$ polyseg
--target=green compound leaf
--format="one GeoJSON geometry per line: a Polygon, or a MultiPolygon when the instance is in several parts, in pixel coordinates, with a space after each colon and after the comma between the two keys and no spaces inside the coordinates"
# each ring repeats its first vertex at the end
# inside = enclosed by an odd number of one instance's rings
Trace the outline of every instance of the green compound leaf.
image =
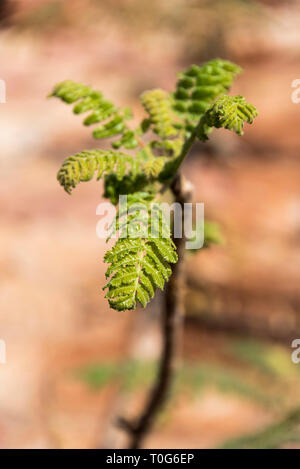
{"type": "Polygon", "coordinates": [[[206,112],[202,119],[202,126],[200,126],[198,136],[200,140],[205,141],[208,139],[207,135],[212,127],[218,128],[222,127],[229,130],[233,130],[239,136],[243,135],[243,130],[244,122],[251,124],[253,123],[254,119],[258,114],[256,108],[251,104],[247,102],[242,95],[232,96],[225,95],[217,99],[217,100],[206,112]]]}
{"type": "Polygon", "coordinates": [[[119,311],[130,309],[135,309],[138,301],[144,308],[154,295],[156,288],[163,290],[165,283],[169,278],[172,272],[169,264],[177,262],[176,248],[171,238],[170,230],[165,221],[161,211],[157,209],[155,217],[155,205],[152,194],[146,193],[138,193],[128,196],[127,206],[124,214],[123,207],[119,209],[116,228],[119,232],[119,238],[113,248],[105,254],[104,261],[110,264],[105,276],[110,279],[103,289],[108,289],[106,296],[112,308],[119,311]],[[122,219],[125,214],[125,220],[122,219]]]}
{"type": "Polygon", "coordinates": [[[127,176],[126,174],[120,181],[114,173],[105,175],[104,180],[104,197],[109,199],[114,205],[118,204],[120,194],[121,195],[125,195],[130,194],[144,190],[146,190],[150,192],[154,192],[154,187],[151,181],[147,176],[145,172],[139,172],[134,175],[130,172],[127,176]]]}
{"type": "Polygon", "coordinates": [[[124,153],[111,150],[104,150],[94,149],[80,152],[65,159],[57,175],[57,178],[61,186],[70,194],[72,190],[81,182],[90,181],[96,174],[97,180],[104,176],[105,178],[105,197],[110,198],[112,203],[116,204],[119,195],[139,191],[144,188],[150,190],[153,182],[158,176],[164,165],[166,159],[162,157],[158,158],[151,158],[147,161],[142,160],[139,154],[132,156],[124,153]]]}
{"type": "Polygon", "coordinates": [[[144,92],[141,97],[141,102],[146,111],[149,115],[149,120],[147,121],[152,127],[153,132],[155,133],[163,139],[176,136],[178,134],[178,130],[174,126],[174,113],[172,109],[172,105],[170,97],[168,93],[162,90],[158,89],[148,91],[144,92]]]}
{"type": "Polygon", "coordinates": [[[76,154],[65,159],[57,175],[57,179],[67,192],[71,193],[72,189],[80,182],[91,180],[94,176],[96,174],[98,180],[104,175],[115,174],[117,180],[122,180],[126,174],[130,174],[134,177],[136,176],[139,168],[139,161],[133,157],[124,153],[106,150],[87,150],[76,154]]]}
{"type": "Polygon", "coordinates": [[[193,65],[179,75],[179,79],[176,85],[176,90],[173,96],[173,107],[184,122],[184,125],[187,131],[191,132],[194,128],[201,117],[216,98],[228,91],[236,75],[241,72],[241,68],[231,62],[220,59],[215,59],[205,63],[201,66],[193,65]]]}
{"type": "Polygon", "coordinates": [[[182,126],[172,107],[172,99],[169,93],[159,89],[155,89],[144,92],[141,97],[141,102],[149,117],[142,122],[141,131],[144,133],[151,129],[159,138],[150,142],[148,145],[150,149],[150,153],[153,157],[152,150],[156,150],[159,154],[170,157],[170,156],[174,156],[180,152],[183,142],[183,134],[180,130],[182,126]]]}
{"type": "MultiPolygon", "coordinates": [[[[219,224],[217,223],[205,220],[204,227],[204,243],[201,249],[205,248],[209,248],[212,244],[219,245],[224,245],[225,243],[225,239],[222,234],[219,224]]],[[[202,227],[199,227],[199,232],[197,232],[197,227],[193,230],[195,230],[195,234],[193,238],[188,241],[191,241],[196,240],[198,236],[201,236],[201,231],[202,227]]],[[[196,253],[200,250],[198,249],[189,249],[187,250],[191,253],[196,253]]]]}
{"type": "Polygon", "coordinates": [[[119,135],[120,139],[112,143],[113,148],[119,148],[123,146],[127,149],[132,149],[137,147],[138,143],[134,132],[130,130],[126,124],[126,120],[131,119],[131,111],[129,108],[119,109],[110,101],[104,98],[102,93],[94,90],[89,86],[69,80],[66,80],[56,85],[49,97],[57,97],[68,104],[72,104],[76,103],[73,109],[74,114],[80,114],[90,112],[84,120],[84,125],[90,125],[107,121],[98,127],[93,132],[94,138],[99,139],[115,137],[119,135]]]}
{"type": "MultiPolygon", "coordinates": [[[[88,126],[98,124],[93,133],[94,137],[99,139],[112,138],[112,146],[116,151],[95,149],[75,154],[64,161],[57,175],[58,181],[69,194],[79,182],[91,180],[95,176],[99,179],[104,178],[104,196],[117,206],[120,195],[127,195],[128,211],[119,205],[116,221],[112,225],[110,238],[118,233],[118,239],[113,248],[106,253],[105,260],[109,265],[106,274],[108,282],[104,288],[111,307],[117,310],[134,309],[139,302],[144,308],[153,296],[157,288],[163,289],[172,272],[170,265],[177,262],[176,248],[171,238],[170,229],[154,197],[165,190],[172,181],[196,138],[205,141],[213,128],[226,128],[242,135],[244,122],[252,123],[257,114],[256,109],[241,96],[230,97],[226,95],[235,77],[242,70],[236,64],[216,58],[199,66],[193,65],[179,75],[175,92],[170,94],[161,90],[146,91],[141,97],[142,104],[148,115],[134,131],[128,127],[126,121],[132,118],[130,108],[118,108],[101,93],[86,85],[69,80],[58,84],[50,94],[73,106],[74,114],[87,113],[83,123],[88,126]],[[122,147],[132,149],[139,147],[134,156],[116,150],[122,147]],[[149,131],[155,134],[154,138],[148,135],[142,138],[149,131]]],[[[205,223],[204,246],[220,242],[220,236],[215,226],[205,223]]]]}
{"type": "Polygon", "coordinates": [[[148,159],[148,161],[146,161],[144,165],[144,169],[145,173],[148,177],[157,178],[161,172],[163,170],[164,166],[168,160],[166,157],[153,157],[148,159]]]}

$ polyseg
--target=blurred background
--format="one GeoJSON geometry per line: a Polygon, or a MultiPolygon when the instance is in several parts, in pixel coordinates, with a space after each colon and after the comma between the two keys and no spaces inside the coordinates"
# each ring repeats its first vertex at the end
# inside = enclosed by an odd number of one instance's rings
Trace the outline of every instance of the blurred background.
{"type": "Polygon", "coordinates": [[[5,80],[7,88],[6,104],[0,104],[1,177],[0,192],[0,338],[6,342],[7,364],[0,364],[0,448],[86,448],[127,446],[123,436],[114,423],[119,415],[136,415],[143,405],[145,394],[153,379],[160,345],[159,316],[161,297],[157,297],[145,311],[119,313],[109,309],[103,294],[105,241],[96,237],[96,207],[102,200],[102,183],[81,184],[70,198],[56,182],[56,173],[64,158],[78,151],[99,145],[66,105],[45,98],[56,82],[71,79],[93,85],[122,106],[131,104],[137,121],[143,114],[137,98],[144,89],[159,87],[172,91],[178,71],[192,64],[218,57],[235,61],[245,69],[235,82],[232,93],[241,93],[259,109],[259,116],[252,127],[247,125],[243,139],[225,131],[215,132],[208,144],[196,146],[183,169],[195,185],[195,202],[205,202],[206,217],[219,223],[226,243],[189,255],[185,318],[181,362],[168,405],[144,445],[149,448],[203,448],[252,446],[300,448],[300,364],[291,363],[291,341],[300,337],[300,294],[299,290],[300,258],[300,105],[292,102],[292,81],[300,77],[300,6],[298,1],[191,0],[0,0],[0,79],[5,80]],[[249,441],[240,440],[246,435],[255,435],[249,441]]]}

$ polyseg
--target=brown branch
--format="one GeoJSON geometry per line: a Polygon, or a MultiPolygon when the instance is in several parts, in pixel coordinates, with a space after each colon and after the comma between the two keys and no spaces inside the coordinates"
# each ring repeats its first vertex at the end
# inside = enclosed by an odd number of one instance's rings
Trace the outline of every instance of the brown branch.
{"type": "MultiPolygon", "coordinates": [[[[164,297],[164,310],[162,316],[162,323],[163,347],[159,367],[158,374],[152,390],[150,393],[144,409],[140,417],[134,422],[130,422],[123,418],[119,419],[119,425],[130,435],[130,449],[136,449],[140,447],[144,439],[151,429],[158,413],[164,404],[168,396],[174,370],[180,323],[184,315],[184,297],[185,281],[184,264],[185,242],[184,236],[174,239],[178,255],[178,261],[173,268],[173,272],[167,285],[164,297]]],[[[171,185],[171,189],[177,202],[181,205],[183,214],[184,203],[190,202],[192,194],[192,185],[180,174],[178,174],[171,185]]]]}

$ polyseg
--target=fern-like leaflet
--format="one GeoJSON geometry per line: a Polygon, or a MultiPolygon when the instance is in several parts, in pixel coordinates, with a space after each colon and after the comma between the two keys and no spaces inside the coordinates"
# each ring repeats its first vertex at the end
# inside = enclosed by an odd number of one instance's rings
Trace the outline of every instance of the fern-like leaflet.
{"type": "MultiPolygon", "coordinates": [[[[189,247],[182,236],[173,243],[169,221],[156,199],[168,188],[181,212],[179,220],[174,213],[174,238],[177,233],[177,222],[184,223],[185,236],[187,219],[185,210],[192,199],[192,187],[178,171],[196,139],[207,140],[209,132],[214,128],[226,128],[242,135],[244,122],[252,123],[257,114],[257,110],[240,96],[233,97],[225,95],[240,68],[230,62],[217,59],[198,67],[194,65],[181,74],[174,93],[168,93],[161,90],[146,91],[140,98],[147,116],[135,130],[130,130],[125,122],[132,114],[126,109],[119,109],[111,102],[104,99],[102,93],[93,90],[89,87],[69,81],[58,84],[52,94],[68,103],[76,103],[73,109],[75,113],[91,112],[83,122],[87,125],[102,122],[93,134],[95,138],[120,137],[111,144],[116,150],[123,146],[128,149],[137,149],[134,156],[115,151],[92,150],[79,153],[66,159],[57,175],[59,181],[68,193],[81,181],[88,181],[97,173],[97,180],[104,176],[105,197],[118,206],[117,214],[111,226],[107,241],[119,235],[114,245],[104,256],[105,263],[109,264],[106,273],[107,283],[104,288],[110,307],[118,311],[135,309],[138,303],[144,308],[152,298],[157,288],[163,290],[172,272],[171,265],[178,261],[177,246],[181,264],[184,260],[184,249],[189,247]]],[[[165,293],[165,310],[162,316],[163,346],[157,379],[140,417],[134,423],[120,418],[120,422],[130,437],[132,449],[139,448],[168,392],[172,370],[178,315],[184,313],[182,268],[174,268],[172,281],[165,293]]],[[[212,243],[221,243],[222,239],[215,224],[204,223],[204,241],[203,236],[203,225],[197,222],[194,234],[195,241],[202,240],[206,248],[212,243]]]]}
{"type": "Polygon", "coordinates": [[[66,80],[56,85],[49,97],[56,97],[69,104],[75,104],[73,111],[76,114],[91,112],[84,120],[84,125],[90,125],[102,122],[105,122],[93,131],[94,138],[101,139],[122,136],[112,143],[113,148],[117,149],[123,146],[127,149],[135,149],[138,145],[135,133],[127,127],[126,120],[133,118],[130,108],[119,109],[110,101],[104,98],[102,93],[94,90],[90,87],[70,80],[66,80]]]}
{"type": "Polygon", "coordinates": [[[243,130],[244,122],[251,124],[258,113],[255,107],[246,101],[242,95],[232,96],[224,95],[216,100],[214,104],[206,111],[200,123],[198,136],[200,140],[204,141],[208,139],[207,135],[212,127],[223,128],[234,131],[239,136],[243,135],[243,130]]]}
{"type": "Polygon", "coordinates": [[[172,107],[172,100],[170,94],[160,89],[155,89],[144,92],[141,96],[141,103],[148,114],[149,117],[144,120],[141,127],[144,131],[144,132],[150,129],[159,137],[159,140],[156,139],[150,142],[150,148],[161,151],[163,155],[174,156],[180,152],[183,141],[183,136],[179,129],[182,127],[172,107]]]}
{"type": "Polygon", "coordinates": [[[58,173],[57,178],[59,182],[69,194],[73,190],[79,182],[91,180],[96,173],[98,181],[103,175],[111,174],[115,174],[118,180],[122,180],[126,174],[130,174],[134,177],[136,176],[138,169],[138,163],[137,159],[129,155],[120,152],[100,150],[86,150],[67,158],[63,163],[58,173]]]}
{"type": "Polygon", "coordinates": [[[172,110],[170,98],[168,93],[164,91],[159,89],[147,91],[141,95],[141,102],[145,109],[149,115],[149,124],[153,126],[153,131],[162,138],[165,139],[169,137],[175,136],[178,134],[178,130],[174,126],[174,116],[172,110]]]}
{"type": "Polygon", "coordinates": [[[169,263],[177,263],[177,256],[175,246],[172,240],[170,231],[162,212],[153,199],[153,195],[148,193],[136,193],[128,197],[126,207],[122,207],[117,214],[116,228],[119,232],[119,238],[113,248],[105,254],[104,261],[110,264],[105,276],[111,280],[102,288],[108,290],[106,296],[111,307],[117,310],[135,309],[137,301],[144,307],[154,295],[156,288],[163,289],[165,284],[172,272],[169,263]]]}
{"type": "Polygon", "coordinates": [[[176,86],[176,90],[173,96],[173,108],[181,118],[187,131],[192,131],[201,117],[216,98],[228,91],[236,75],[241,72],[241,68],[231,62],[219,59],[215,59],[205,63],[201,66],[193,65],[180,74],[176,86]]]}

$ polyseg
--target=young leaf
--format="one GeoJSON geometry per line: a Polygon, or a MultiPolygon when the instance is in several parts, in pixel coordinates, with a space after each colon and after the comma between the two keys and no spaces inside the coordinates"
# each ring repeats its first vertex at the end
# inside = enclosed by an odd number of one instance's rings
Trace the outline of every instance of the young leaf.
{"type": "Polygon", "coordinates": [[[172,109],[172,105],[170,97],[168,93],[162,90],[158,89],[148,91],[144,92],[141,97],[141,102],[143,106],[149,115],[149,123],[152,127],[153,132],[155,133],[163,139],[167,139],[175,136],[178,134],[178,130],[174,126],[175,119],[174,113],[172,109]]]}
{"type": "Polygon", "coordinates": [[[190,132],[194,129],[201,117],[217,97],[228,91],[236,75],[241,72],[241,68],[231,62],[220,59],[215,59],[205,63],[201,66],[193,65],[179,75],[179,79],[176,85],[176,90],[173,96],[173,107],[184,122],[185,129],[190,132]]]}
{"type": "Polygon", "coordinates": [[[107,121],[93,131],[94,138],[101,139],[115,137],[119,134],[120,138],[111,145],[115,148],[119,148],[123,146],[127,149],[137,148],[138,143],[134,132],[129,130],[125,120],[131,119],[131,111],[129,108],[119,109],[110,101],[104,98],[102,93],[94,90],[90,87],[70,80],[66,80],[56,85],[49,97],[56,97],[69,104],[76,104],[73,109],[74,114],[81,114],[91,111],[89,115],[84,119],[84,125],[90,125],[107,121]]]}
{"type": "Polygon", "coordinates": [[[170,231],[161,211],[153,211],[153,195],[148,193],[137,193],[128,197],[127,209],[130,213],[122,222],[122,213],[118,212],[117,226],[120,236],[113,248],[105,254],[104,261],[110,264],[105,276],[110,279],[103,289],[108,289],[106,296],[112,308],[119,311],[136,308],[137,300],[144,308],[154,295],[156,288],[163,289],[165,284],[172,272],[169,263],[177,263],[177,256],[175,246],[171,238],[170,231]],[[153,234],[153,225],[156,229],[153,234]]]}
{"type": "Polygon", "coordinates": [[[203,141],[208,139],[207,135],[212,127],[219,128],[223,127],[224,128],[236,132],[239,136],[243,135],[243,126],[245,122],[252,124],[254,119],[258,114],[256,108],[251,104],[246,102],[245,98],[241,95],[233,96],[224,95],[216,100],[216,101],[206,112],[202,118],[202,124],[199,128],[198,138],[203,141]]]}

